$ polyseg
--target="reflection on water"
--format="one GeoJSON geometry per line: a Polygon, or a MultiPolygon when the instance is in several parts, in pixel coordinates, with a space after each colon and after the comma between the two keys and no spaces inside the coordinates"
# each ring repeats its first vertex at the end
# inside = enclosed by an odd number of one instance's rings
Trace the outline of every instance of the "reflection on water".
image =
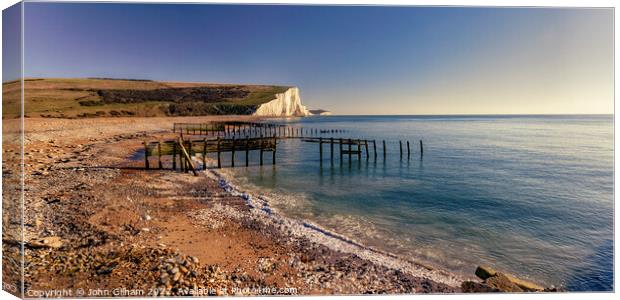
{"type": "MultiPolygon", "coordinates": [[[[319,144],[305,144],[297,140],[284,141],[278,145],[277,167],[271,165],[236,168],[237,180],[273,196],[273,206],[288,215],[307,219],[372,246],[409,257],[417,257],[453,270],[471,274],[477,264],[488,264],[502,270],[548,284],[562,285],[573,290],[612,290],[613,219],[613,116],[521,116],[469,117],[455,116],[451,117],[322,117],[301,119],[292,125],[323,129],[344,129],[349,132],[333,137],[376,139],[378,155],[375,160],[371,147],[369,160],[363,152],[361,161],[354,154],[350,161],[347,155],[341,161],[336,145],[332,164],[328,145],[324,145],[323,162],[319,161],[319,144]],[[399,140],[411,142],[412,157],[400,159],[399,140]],[[424,140],[424,157],[420,155],[418,140],[424,140]],[[385,138],[387,149],[385,160],[381,142],[385,138]]],[[[259,161],[251,156],[250,163],[259,161]]]]}

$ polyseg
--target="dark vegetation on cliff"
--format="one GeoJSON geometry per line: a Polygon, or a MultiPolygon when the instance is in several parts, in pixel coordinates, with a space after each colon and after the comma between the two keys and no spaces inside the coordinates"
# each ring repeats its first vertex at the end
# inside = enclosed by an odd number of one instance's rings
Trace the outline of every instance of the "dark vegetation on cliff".
{"type": "MultiPolygon", "coordinates": [[[[81,117],[126,116],[186,116],[236,114],[244,115],[253,113],[259,105],[275,98],[275,94],[284,92],[288,87],[264,85],[242,85],[197,83],[165,82],[137,79],[92,78],[84,79],[36,79],[25,79],[24,86],[25,116],[30,117],[62,117],[66,118],[81,117]]],[[[18,117],[21,86],[19,81],[3,82],[3,118],[18,117]]]]}

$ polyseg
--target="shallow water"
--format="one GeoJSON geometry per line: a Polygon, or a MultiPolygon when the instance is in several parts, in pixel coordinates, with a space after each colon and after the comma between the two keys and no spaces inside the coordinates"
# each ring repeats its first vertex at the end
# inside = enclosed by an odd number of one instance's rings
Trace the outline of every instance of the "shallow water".
{"type": "Polygon", "coordinates": [[[236,181],[272,197],[274,207],[286,215],[307,219],[373,247],[406,257],[415,258],[465,274],[472,274],[477,265],[486,264],[507,272],[549,285],[563,286],[570,290],[613,290],[613,116],[330,116],[287,120],[290,125],[322,129],[346,129],[344,134],[324,134],[323,137],[365,138],[377,140],[378,155],[375,161],[371,144],[369,160],[364,153],[360,162],[355,155],[350,162],[346,156],[341,164],[336,146],[333,166],[330,160],[329,145],[323,145],[323,163],[319,161],[319,146],[295,140],[282,141],[278,146],[277,166],[271,166],[271,153],[265,156],[265,167],[256,166],[257,158],[251,157],[252,166],[235,168],[236,181]],[[398,140],[411,141],[412,156],[407,160],[406,143],[402,161],[399,154],[398,140]],[[387,159],[383,159],[381,142],[385,138],[387,145],[387,159]],[[419,139],[424,141],[424,156],[419,155],[419,139]]]}

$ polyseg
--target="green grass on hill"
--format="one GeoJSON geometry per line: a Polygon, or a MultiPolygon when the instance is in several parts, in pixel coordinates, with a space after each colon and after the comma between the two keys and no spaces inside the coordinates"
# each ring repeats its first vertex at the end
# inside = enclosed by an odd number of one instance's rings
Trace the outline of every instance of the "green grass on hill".
{"type": "MultiPolygon", "coordinates": [[[[206,115],[215,114],[250,114],[261,104],[275,99],[275,94],[285,92],[289,87],[266,85],[247,85],[173,82],[162,82],[142,80],[90,78],[82,79],[44,78],[46,79],[26,79],[24,83],[24,97],[25,115],[29,117],[61,117],[134,116],[206,115]]],[[[3,118],[14,118],[19,116],[21,85],[20,81],[3,82],[3,118]]]]}

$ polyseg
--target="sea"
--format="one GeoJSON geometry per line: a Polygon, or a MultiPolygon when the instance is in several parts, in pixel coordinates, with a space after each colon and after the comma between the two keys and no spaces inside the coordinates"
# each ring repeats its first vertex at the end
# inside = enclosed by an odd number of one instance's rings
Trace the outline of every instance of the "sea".
{"type": "MultiPolygon", "coordinates": [[[[613,291],[614,151],[614,115],[537,115],[451,116],[323,116],[267,120],[293,127],[329,131],[319,136],[326,137],[376,140],[377,156],[369,143],[369,154],[340,157],[338,144],[334,148],[333,161],[328,143],[323,145],[323,160],[319,154],[319,144],[293,139],[279,141],[275,166],[271,164],[271,153],[265,154],[265,164],[260,167],[256,153],[250,153],[250,166],[231,169],[235,183],[271,199],[270,205],[282,215],[307,220],[373,248],[459,273],[472,275],[478,265],[487,265],[504,272],[548,286],[556,286],[571,291],[613,291]],[[404,145],[402,157],[399,141],[404,145]],[[420,140],[423,144],[423,154],[420,149],[420,140]]],[[[243,153],[238,153],[237,164],[243,160],[243,153]]]]}

